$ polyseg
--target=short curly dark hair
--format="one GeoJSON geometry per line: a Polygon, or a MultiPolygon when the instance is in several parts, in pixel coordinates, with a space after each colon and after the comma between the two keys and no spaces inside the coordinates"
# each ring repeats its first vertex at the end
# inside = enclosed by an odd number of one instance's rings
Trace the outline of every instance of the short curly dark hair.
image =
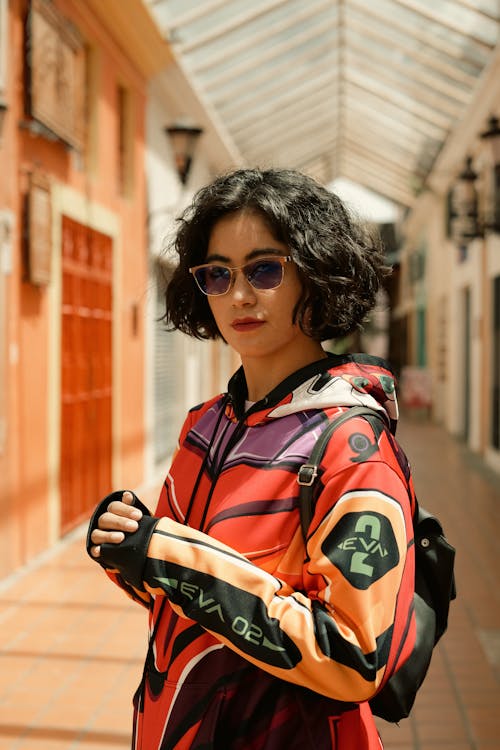
{"type": "Polygon", "coordinates": [[[302,279],[304,293],[294,312],[294,317],[304,332],[319,341],[344,337],[359,328],[374,305],[377,292],[390,269],[386,266],[380,240],[350,215],[338,197],[311,178],[293,169],[236,169],[219,177],[196,193],[192,202],[178,220],[180,224],[172,242],[172,249],[178,254],[179,262],[171,277],[166,290],[166,311],[163,319],[171,330],[176,329],[200,339],[217,339],[220,335],[206,298],[197,288],[189,268],[204,262],[212,228],[219,219],[234,212],[247,211],[256,213],[264,219],[274,237],[287,246],[302,279]]]}

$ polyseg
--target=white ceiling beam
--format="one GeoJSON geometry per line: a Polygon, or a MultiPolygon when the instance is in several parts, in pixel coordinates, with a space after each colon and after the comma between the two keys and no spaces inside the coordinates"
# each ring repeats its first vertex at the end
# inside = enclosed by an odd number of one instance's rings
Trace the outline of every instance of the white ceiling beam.
{"type": "Polygon", "coordinates": [[[473,31],[464,32],[463,24],[457,19],[455,14],[447,12],[446,15],[439,11],[440,6],[438,2],[432,6],[424,7],[420,2],[413,0],[392,0],[396,3],[413,11],[420,16],[436,23],[446,29],[450,29],[462,35],[466,39],[472,39],[475,43],[486,51],[491,52],[494,46],[487,43],[473,31]]]}
{"type": "Polygon", "coordinates": [[[391,150],[389,140],[387,143],[385,149],[378,148],[374,148],[370,142],[368,137],[364,142],[350,135],[343,133],[342,138],[342,143],[345,148],[363,158],[380,166],[381,171],[388,169],[397,175],[408,184],[411,176],[414,172],[414,166],[413,162],[401,160],[399,162],[391,150]]]}
{"type": "Polygon", "coordinates": [[[364,165],[365,170],[395,185],[399,190],[411,192],[410,183],[410,173],[403,176],[393,168],[392,164],[386,164],[384,168],[381,168],[380,164],[372,158],[370,154],[361,154],[356,150],[351,148],[343,142],[341,148],[342,158],[350,159],[364,165]]]}
{"type": "Polygon", "coordinates": [[[275,143],[277,148],[287,148],[289,144],[293,145],[295,141],[299,142],[303,139],[308,140],[315,140],[324,129],[330,132],[334,132],[333,119],[330,114],[322,114],[320,110],[314,122],[307,121],[299,126],[293,128],[284,130],[274,139],[262,139],[241,146],[244,153],[250,156],[254,155],[265,150],[272,150],[275,143]]]}
{"type": "Polygon", "coordinates": [[[363,57],[350,47],[345,51],[344,64],[346,70],[354,70],[369,78],[377,77],[383,84],[398,92],[403,91],[405,95],[412,98],[448,118],[457,118],[463,110],[463,102],[450,99],[442,93],[438,94],[430,90],[428,86],[408,77],[407,73],[403,73],[404,81],[398,73],[397,66],[388,64],[380,65],[372,59],[363,57]]]}
{"type": "Polygon", "coordinates": [[[369,178],[365,179],[362,175],[360,177],[359,169],[351,169],[349,170],[342,169],[339,177],[344,177],[389,201],[397,207],[399,211],[403,214],[410,208],[414,200],[413,196],[409,196],[402,194],[395,190],[390,186],[384,185],[369,178]]]}
{"type": "Polygon", "coordinates": [[[346,81],[344,84],[344,92],[348,97],[352,93],[354,97],[362,97],[364,101],[371,103],[372,108],[376,110],[383,109],[386,116],[400,120],[407,123],[419,133],[439,141],[443,140],[447,133],[446,128],[441,128],[419,117],[418,112],[412,112],[407,110],[403,110],[397,105],[381,96],[374,94],[364,87],[352,81],[346,81]]]}
{"type": "MultiPolygon", "coordinates": [[[[258,160],[265,154],[269,154],[285,152],[288,156],[290,160],[297,158],[297,154],[302,154],[308,150],[312,150],[323,143],[323,135],[317,131],[312,131],[307,128],[303,128],[288,137],[275,138],[267,142],[262,142],[258,144],[254,144],[244,151],[250,161],[258,160]]],[[[331,138],[334,131],[327,119],[320,124],[324,125],[328,138],[331,138]]]]}
{"type": "Polygon", "coordinates": [[[343,102],[347,112],[356,116],[362,117],[368,128],[373,125],[387,134],[395,134],[402,141],[418,144],[423,141],[434,143],[438,147],[441,143],[443,138],[436,138],[427,133],[418,131],[415,122],[415,118],[404,113],[404,118],[402,116],[395,118],[393,114],[380,107],[380,103],[375,100],[368,102],[360,99],[356,92],[345,91],[343,99],[343,102]]]}
{"type": "Polygon", "coordinates": [[[212,50],[207,55],[203,63],[193,64],[193,71],[197,74],[203,74],[221,63],[242,55],[247,49],[254,50],[263,42],[277,34],[281,36],[289,28],[296,27],[300,29],[304,21],[327,10],[332,8],[331,0],[322,0],[318,2],[309,4],[303,9],[292,14],[285,18],[280,19],[279,23],[271,23],[263,30],[258,33],[246,33],[246,39],[239,38],[231,42],[231,37],[226,38],[223,45],[220,45],[220,51],[212,50]]]}
{"type": "Polygon", "coordinates": [[[365,4],[362,0],[349,0],[349,8],[357,8],[363,16],[364,22],[370,25],[367,16],[377,20],[385,28],[394,30],[402,45],[406,37],[413,38],[430,51],[435,50],[442,52],[448,56],[460,60],[465,59],[475,63],[475,58],[471,57],[467,49],[459,45],[450,36],[443,36],[439,37],[429,33],[428,24],[423,23],[422,26],[400,20],[396,13],[388,14],[376,3],[365,4]]]}
{"type": "MultiPolygon", "coordinates": [[[[499,11],[496,15],[492,14],[485,10],[480,8],[477,3],[477,0],[455,0],[458,4],[469,9],[473,11],[479,15],[491,21],[500,22],[500,16],[499,11]]],[[[500,9],[497,4],[498,11],[500,9]]]]}
{"type": "Polygon", "coordinates": [[[385,183],[370,175],[367,175],[358,165],[340,164],[337,177],[343,177],[368,189],[382,196],[406,210],[411,207],[415,199],[413,195],[400,191],[392,185],[385,183]]]}
{"type": "Polygon", "coordinates": [[[337,60],[338,55],[332,48],[332,39],[329,38],[321,44],[312,45],[299,55],[294,58],[294,65],[291,67],[289,57],[282,57],[274,62],[272,66],[257,67],[252,75],[245,78],[244,82],[239,78],[235,78],[224,86],[215,91],[212,98],[215,104],[222,109],[230,108],[233,104],[244,100],[246,95],[250,98],[258,95],[261,88],[265,93],[266,85],[270,82],[275,86],[279,86],[282,80],[286,80],[283,75],[288,73],[291,78],[303,70],[305,75],[317,64],[317,60],[325,61],[328,65],[330,60],[337,60]],[[243,86],[249,91],[242,90],[243,86]]]}
{"type": "Polygon", "coordinates": [[[297,141],[294,145],[282,150],[278,147],[274,148],[272,152],[273,156],[277,158],[282,155],[289,164],[295,165],[295,168],[300,169],[301,165],[311,160],[326,154],[331,155],[340,139],[327,133],[323,137],[319,136],[312,141],[307,140],[297,141]]]}
{"type": "Polygon", "coordinates": [[[342,158],[349,158],[364,164],[366,169],[378,176],[382,179],[386,179],[396,185],[399,189],[411,191],[407,174],[403,176],[393,168],[391,164],[387,163],[385,167],[381,169],[380,164],[372,158],[374,154],[361,154],[357,151],[348,147],[348,145],[342,140],[341,149],[342,158]]]}
{"type": "Polygon", "coordinates": [[[449,62],[439,59],[431,48],[423,43],[416,49],[412,48],[402,40],[401,35],[391,33],[390,29],[370,26],[368,19],[358,20],[350,19],[349,28],[357,31],[361,36],[365,36],[386,48],[399,51],[421,65],[425,66],[439,74],[444,75],[456,81],[470,89],[475,83],[476,77],[461,70],[456,64],[456,60],[451,58],[449,62]]]}
{"type": "Polygon", "coordinates": [[[369,79],[352,69],[346,68],[344,73],[344,77],[347,84],[352,84],[364,90],[401,110],[408,112],[432,125],[444,131],[448,130],[453,119],[450,115],[444,115],[416,100],[409,96],[404,95],[397,89],[383,83],[375,78],[369,79]]]}
{"type": "Polygon", "coordinates": [[[327,52],[319,65],[312,60],[309,66],[304,60],[302,65],[295,60],[293,68],[287,63],[285,71],[269,70],[257,83],[254,78],[246,82],[245,89],[241,91],[241,83],[239,92],[227,98],[227,102],[220,99],[215,101],[222,114],[230,118],[233,113],[238,113],[247,108],[251,108],[253,104],[257,104],[263,99],[267,99],[274,95],[280,95],[284,89],[297,86],[305,81],[313,82],[327,67],[332,78],[337,78],[337,54],[333,52],[327,52]]]}
{"type": "Polygon", "coordinates": [[[373,64],[382,69],[390,68],[400,72],[403,76],[407,77],[409,82],[413,81],[438,94],[442,94],[456,102],[458,106],[462,106],[469,100],[469,90],[461,85],[451,85],[444,77],[439,75],[423,66],[406,62],[407,58],[402,55],[398,58],[394,56],[388,57],[388,50],[380,48],[376,50],[372,46],[364,45],[356,39],[351,38],[346,41],[347,52],[363,59],[367,65],[373,64]]]}
{"type": "Polygon", "coordinates": [[[282,112],[278,105],[273,113],[259,119],[255,127],[243,129],[234,133],[235,140],[243,144],[250,144],[264,142],[271,138],[279,139],[284,132],[288,133],[292,132],[303,123],[308,124],[314,130],[313,116],[323,115],[328,116],[332,122],[336,122],[336,112],[333,103],[333,94],[330,98],[332,103],[329,107],[322,95],[317,94],[304,99],[308,111],[303,109],[299,103],[295,103],[282,112]]]}
{"type": "Polygon", "coordinates": [[[258,69],[262,64],[274,60],[278,60],[280,56],[313,39],[320,34],[325,34],[336,29],[337,24],[333,22],[328,24],[323,23],[312,27],[284,41],[265,51],[260,52],[257,62],[255,57],[251,57],[238,63],[232,62],[232,64],[227,66],[226,70],[222,73],[209,79],[202,79],[204,88],[209,92],[215,93],[225,81],[234,79],[250,70],[258,69]]]}
{"type": "Polygon", "coordinates": [[[365,141],[373,144],[372,148],[384,148],[388,147],[396,154],[398,158],[415,162],[416,159],[420,152],[419,146],[419,142],[402,137],[396,130],[389,131],[371,120],[368,126],[351,112],[347,111],[344,116],[343,131],[346,135],[351,136],[360,141],[365,141]]]}
{"type": "Polygon", "coordinates": [[[333,103],[333,95],[330,99],[332,103],[328,105],[328,97],[321,94],[304,98],[304,106],[301,108],[301,102],[295,102],[288,109],[277,106],[273,115],[259,120],[254,127],[238,131],[232,131],[236,140],[247,148],[255,143],[264,142],[274,137],[280,139],[284,133],[292,133],[303,124],[315,131],[316,125],[314,118],[318,116],[324,116],[335,122],[335,107],[333,103]]]}
{"type": "Polygon", "coordinates": [[[184,43],[179,46],[180,51],[184,54],[188,53],[203,45],[205,45],[228,34],[235,29],[247,24],[259,17],[267,14],[277,8],[286,4],[289,0],[266,0],[265,4],[259,7],[252,4],[252,7],[247,5],[245,11],[234,16],[225,22],[214,25],[207,24],[207,31],[189,42],[184,43]]]}
{"type": "Polygon", "coordinates": [[[228,123],[235,134],[242,130],[253,130],[262,128],[262,118],[279,114],[285,110],[294,112],[296,109],[300,110],[302,103],[305,110],[310,99],[323,98],[324,106],[329,106],[330,98],[337,90],[337,81],[327,72],[310,81],[305,81],[300,85],[288,88],[277,96],[266,98],[248,112],[244,111],[240,116],[232,117],[226,117],[228,123]]]}
{"type": "Polygon", "coordinates": [[[414,201],[414,196],[402,193],[392,186],[363,173],[359,166],[344,165],[339,167],[338,177],[343,177],[368,189],[386,198],[401,207],[405,210],[411,207],[414,201]]]}
{"type": "Polygon", "coordinates": [[[368,169],[365,162],[348,157],[342,154],[339,164],[339,175],[344,176],[349,179],[375,191],[382,195],[404,206],[410,207],[416,198],[411,191],[399,188],[391,179],[379,172],[368,169]]]}
{"type": "Polygon", "coordinates": [[[351,125],[348,119],[342,131],[342,137],[351,143],[358,144],[372,152],[383,156],[384,161],[386,158],[390,161],[403,166],[405,171],[416,170],[416,163],[420,153],[419,148],[403,148],[396,143],[392,135],[386,131],[384,136],[380,130],[370,128],[368,130],[361,125],[355,123],[351,125]]]}

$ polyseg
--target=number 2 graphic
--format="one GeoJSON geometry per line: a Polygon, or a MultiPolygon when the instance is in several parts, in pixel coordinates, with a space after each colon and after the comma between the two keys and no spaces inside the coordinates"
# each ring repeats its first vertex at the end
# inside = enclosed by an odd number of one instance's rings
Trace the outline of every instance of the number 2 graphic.
{"type": "Polygon", "coordinates": [[[369,544],[365,544],[366,552],[359,551],[355,552],[352,556],[350,567],[350,572],[366,575],[371,577],[373,573],[373,567],[365,562],[371,549],[380,541],[381,527],[379,519],[372,515],[363,515],[358,520],[355,527],[355,531],[359,533],[363,533],[369,530],[371,540],[369,544]]]}

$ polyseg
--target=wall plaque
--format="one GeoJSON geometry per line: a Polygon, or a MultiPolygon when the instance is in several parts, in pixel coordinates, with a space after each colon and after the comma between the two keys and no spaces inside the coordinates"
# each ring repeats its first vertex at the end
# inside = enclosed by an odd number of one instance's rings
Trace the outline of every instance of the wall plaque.
{"type": "Polygon", "coordinates": [[[84,139],[85,53],[82,39],[76,27],[66,19],[50,0],[31,0],[30,14],[28,28],[28,40],[30,79],[29,104],[29,114],[68,144],[80,150],[84,139]]]}
{"type": "Polygon", "coordinates": [[[44,285],[49,283],[51,279],[52,233],[52,216],[50,183],[46,175],[39,173],[33,173],[30,177],[30,186],[28,198],[27,234],[28,256],[28,274],[30,282],[37,285],[44,285]]]}

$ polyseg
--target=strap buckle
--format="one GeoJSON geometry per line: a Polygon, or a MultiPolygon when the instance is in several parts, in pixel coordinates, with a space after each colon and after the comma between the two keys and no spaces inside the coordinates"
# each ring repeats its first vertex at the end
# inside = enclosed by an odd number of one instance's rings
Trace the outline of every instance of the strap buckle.
{"type": "Polygon", "coordinates": [[[318,469],[317,465],[313,464],[303,464],[300,468],[297,477],[297,483],[302,486],[312,486],[314,483],[318,474],[318,469]]]}

